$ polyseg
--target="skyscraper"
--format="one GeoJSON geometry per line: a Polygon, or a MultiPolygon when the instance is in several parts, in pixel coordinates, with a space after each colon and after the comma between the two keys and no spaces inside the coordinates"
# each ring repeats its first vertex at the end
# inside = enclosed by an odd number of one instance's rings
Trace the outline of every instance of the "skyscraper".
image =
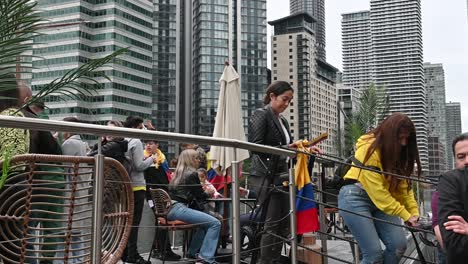
{"type": "Polygon", "coordinates": [[[447,146],[446,142],[447,134],[445,104],[445,81],[443,65],[439,64],[424,63],[425,77],[426,88],[427,92],[428,120],[429,150],[429,175],[439,175],[446,170],[446,158],[447,146]]]}
{"type": "Polygon", "coordinates": [[[290,11],[291,15],[299,13],[306,12],[310,14],[316,21],[316,22],[312,24],[312,30],[314,31],[316,38],[317,54],[317,58],[323,61],[326,61],[326,52],[325,48],[326,44],[325,29],[325,0],[290,0],[290,11]]]}
{"type": "MultiPolygon", "coordinates": [[[[118,0],[110,1],[65,1],[43,0],[38,2],[38,8],[42,10],[41,15],[52,24],[42,30],[42,35],[37,36],[34,40],[34,53],[32,77],[32,90],[37,90],[43,85],[58,77],[62,77],[67,70],[74,69],[91,59],[102,57],[124,47],[130,47],[129,52],[121,56],[103,70],[110,80],[101,78],[97,81],[103,86],[96,93],[82,100],[74,100],[62,101],[56,96],[49,96],[46,102],[51,118],[58,119],[72,115],[84,120],[102,124],[109,120],[122,120],[129,115],[136,115],[147,118],[151,115],[152,43],[153,33],[152,6],[150,2],[145,0],[138,0],[130,2],[118,0]]],[[[89,83],[90,87],[97,84],[89,83]]]]}
{"type": "Polygon", "coordinates": [[[175,0],[168,0],[166,1],[154,1],[154,12],[153,16],[154,24],[153,49],[153,65],[152,98],[154,103],[152,106],[152,119],[156,128],[163,131],[172,132],[179,132],[176,128],[176,123],[177,99],[180,94],[180,65],[178,60],[180,52],[181,26],[180,15],[181,9],[179,1],[175,0]]]}
{"type": "Polygon", "coordinates": [[[447,146],[448,144],[447,159],[448,169],[454,169],[454,163],[453,152],[451,144],[453,140],[456,136],[460,135],[462,131],[461,114],[461,106],[459,102],[450,102],[446,104],[446,111],[447,133],[447,146]]]}
{"type": "Polygon", "coordinates": [[[353,83],[364,87],[369,80],[379,86],[384,87],[386,92],[389,96],[389,112],[401,112],[407,114],[414,122],[417,130],[419,150],[424,172],[428,170],[428,145],[426,93],[424,79],[421,16],[421,7],[420,0],[411,0],[407,1],[397,0],[370,0],[371,8],[368,15],[364,12],[351,13],[343,15],[343,30],[348,31],[343,33],[343,62],[348,64],[344,67],[343,80],[346,85],[353,83]],[[370,61],[368,69],[362,68],[358,70],[354,69],[356,63],[364,63],[370,61]],[[354,35],[364,41],[349,41],[354,35]],[[367,56],[362,56],[362,59],[353,57],[366,53],[368,49],[367,56]],[[370,33],[368,37],[365,32],[370,33]],[[370,26],[370,30],[365,27],[370,26]]]}
{"type": "MultiPolygon", "coordinates": [[[[248,118],[254,110],[262,105],[261,101],[267,84],[267,74],[266,67],[267,59],[266,36],[266,0],[245,1],[235,0],[224,1],[214,0],[193,0],[187,1],[177,0],[161,1],[154,1],[154,20],[155,30],[153,54],[153,117],[157,130],[204,135],[212,135],[216,113],[220,78],[226,61],[233,65],[241,76],[241,95],[245,129],[248,123],[248,118]]],[[[175,146],[169,145],[168,153],[175,153],[175,146]]]]}
{"type": "MultiPolygon", "coordinates": [[[[312,26],[315,20],[307,13],[297,13],[268,23],[274,27],[274,36],[272,36],[272,81],[288,81],[294,88],[294,96],[289,108],[283,114],[289,122],[292,136],[295,140],[314,137],[324,132],[329,132],[329,138],[335,138],[337,127],[337,108],[336,101],[337,97],[335,81],[337,69],[316,58],[315,36],[312,26]]],[[[328,153],[336,153],[336,149],[331,140],[321,143],[321,148],[328,153]]]]}
{"type": "Polygon", "coordinates": [[[342,41],[343,63],[343,78],[342,82],[346,86],[361,90],[368,88],[373,79],[372,71],[373,71],[372,62],[372,40],[370,22],[370,11],[363,11],[359,12],[342,14],[342,41]]]}
{"type": "Polygon", "coordinates": [[[248,117],[256,108],[261,107],[261,102],[267,83],[266,62],[267,58],[266,39],[266,0],[243,1],[237,0],[224,1],[214,0],[193,0],[192,37],[193,41],[192,46],[193,51],[192,86],[191,133],[199,135],[212,135],[216,113],[219,88],[219,80],[223,71],[226,59],[236,68],[241,77],[241,92],[242,108],[244,116],[244,124],[246,129],[248,122],[248,117]]]}

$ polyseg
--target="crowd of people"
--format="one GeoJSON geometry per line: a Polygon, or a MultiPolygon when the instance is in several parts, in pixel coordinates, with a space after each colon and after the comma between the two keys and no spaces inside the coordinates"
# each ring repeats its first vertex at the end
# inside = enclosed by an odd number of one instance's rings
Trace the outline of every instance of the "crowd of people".
{"type": "MultiPolygon", "coordinates": [[[[419,178],[422,172],[415,125],[407,115],[400,113],[392,113],[375,128],[360,137],[356,143],[354,157],[362,166],[352,166],[344,176],[344,181],[338,196],[338,206],[345,223],[356,240],[362,253],[361,263],[399,263],[407,248],[404,224],[409,228],[417,228],[420,213],[410,177],[415,174],[419,178]],[[375,241],[383,241],[384,249],[375,241]]],[[[144,264],[149,263],[138,252],[138,231],[145,201],[151,208],[154,204],[148,191],[152,188],[162,188],[170,194],[172,202],[167,220],[178,220],[197,226],[189,247],[187,256],[199,263],[214,263],[221,229],[220,217],[213,204],[206,203],[207,199],[224,197],[207,179],[207,158],[203,149],[193,144],[182,142],[179,156],[169,161],[160,149],[158,141],[107,136],[100,139],[101,153],[122,163],[131,179],[134,199],[133,226],[122,258],[123,262],[144,264]],[[169,167],[175,168],[172,172],[169,167]]],[[[456,169],[443,174],[432,201],[434,217],[433,222],[434,231],[439,242],[439,263],[464,263],[468,249],[468,132],[454,139],[452,146],[456,169]]],[[[281,263],[281,242],[277,235],[287,238],[289,234],[288,215],[290,211],[288,193],[286,186],[289,158],[275,155],[252,152],[249,183],[253,190],[240,189],[242,195],[256,194],[261,205],[265,232],[261,238],[259,263],[281,263]]],[[[90,148],[77,133],[55,133],[22,129],[0,128],[0,158],[4,160],[13,155],[28,153],[81,156],[92,156],[98,153],[98,144],[90,148]]],[[[255,111],[250,118],[248,140],[254,143],[272,146],[295,147],[287,120],[281,115],[293,100],[294,90],[288,82],[276,81],[268,87],[263,101],[264,107],[255,111]]],[[[0,100],[0,114],[22,117],[46,118],[43,103],[35,103],[23,109],[18,108],[32,97],[32,92],[26,84],[19,82],[17,90],[3,91],[1,95],[6,98],[0,100]]],[[[182,258],[172,251],[168,231],[157,232],[155,247],[151,253],[153,257],[174,261],[182,258]]],[[[108,121],[108,126],[142,129],[154,129],[150,122],[145,126],[142,117],[130,116],[123,121],[108,121]]],[[[62,213],[62,207],[42,205],[39,211],[45,215],[35,217],[47,219],[47,212],[62,213]]],[[[45,236],[48,254],[62,251],[53,244],[57,238],[45,236]]],[[[39,176],[58,182],[70,181],[64,173],[39,176]]],[[[78,180],[84,189],[91,179],[84,178],[78,180]]],[[[66,117],[63,121],[80,122],[76,117],[66,117]]],[[[47,228],[55,222],[43,221],[42,225],[47,228]]],[[[322,153],[317,147],[312,147],[311,153],[322,153]]],[[[40,263],[53,263],[52,260],[42,259],[40,263]]],[[[77,220],[76,225],[87,225],[77,220]]],[[[78,257],[71,260],[84,261],[78,257]]],[[[39,263],[32,258],[30,263],[39,263]]],[[[54,255],[44,256],[52,259],[54,255]]],[[[72,252],[79,256],[81,252],[72,252]]]]}

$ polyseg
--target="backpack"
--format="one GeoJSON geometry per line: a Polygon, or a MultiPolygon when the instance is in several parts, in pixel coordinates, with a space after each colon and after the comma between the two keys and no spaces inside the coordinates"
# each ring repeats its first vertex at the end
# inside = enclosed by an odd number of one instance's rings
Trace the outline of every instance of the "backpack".
{"type": "Polygon", "coordinates": [[[352,166],[352,162],[353,163],[358,166],[363,167],[367,167],[367,168],[380,171],[380,168],[373,166],[366,166],[353,155],[345,159],[344,163],[340,163],[337,167],[335,171],[334,176],[331,183],[329,184],[334,187],[333,188],[338,190],[343,186],[344,182],[344,177],[352,166]]]}

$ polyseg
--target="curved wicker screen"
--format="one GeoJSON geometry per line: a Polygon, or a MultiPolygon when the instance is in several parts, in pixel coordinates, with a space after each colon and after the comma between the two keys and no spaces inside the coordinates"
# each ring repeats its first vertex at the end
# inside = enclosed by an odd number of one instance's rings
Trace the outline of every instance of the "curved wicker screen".
{"type": "MultiPolygon", "coordinates": [[[[44,260],[54,261],[60,263],[86,263],[90,261],[91,251],[92,213],[93,209],[93,184],[95,159],[91,157],[58,156],[46,155],[21,155],[13,157],[8,168],[0,161],[0,168],[7,177],[4,185],[0,190],[0,258],[5,263],[34,263],[44,260]]],[[[133,193],[128,175],[123,166],[117,161],[109,158],[105,158],[104,177],[102,243],[102,263],[118,263],[127,242],[131,227],[133,214],[133,193]]]]}

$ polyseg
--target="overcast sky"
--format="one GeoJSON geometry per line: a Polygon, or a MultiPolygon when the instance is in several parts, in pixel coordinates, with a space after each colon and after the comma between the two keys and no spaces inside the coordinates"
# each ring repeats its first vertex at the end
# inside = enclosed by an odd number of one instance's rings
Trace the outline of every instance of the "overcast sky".
{"type": "MultiPolygon", "coordinates": [[[[445,71],[446,89],[446,101],[461,102],[462,111],[461,109],[463,132],[468,132],[468,31],[467,0],[451,0],[447,1],[435,0],[421,0],[422,6],[423,43],[424,51],[424,61],[434,63],[442,63],[445,71]]],[[[325,0],[326,24],[326,53],[328,62],[341,70],[342,70],[341,31],[341,14],[344,13],[365,10],[369,10],[370,6],[370,0],[325,0]]],[[[267,0],[267,20],[270,21],[289,15],[289,0],[267,0]]],[[[271,34],[272,27],[268,26],[268,34],[271,34]]],[[[270,41],[267,46],[270,48],[270,41]]]]}

